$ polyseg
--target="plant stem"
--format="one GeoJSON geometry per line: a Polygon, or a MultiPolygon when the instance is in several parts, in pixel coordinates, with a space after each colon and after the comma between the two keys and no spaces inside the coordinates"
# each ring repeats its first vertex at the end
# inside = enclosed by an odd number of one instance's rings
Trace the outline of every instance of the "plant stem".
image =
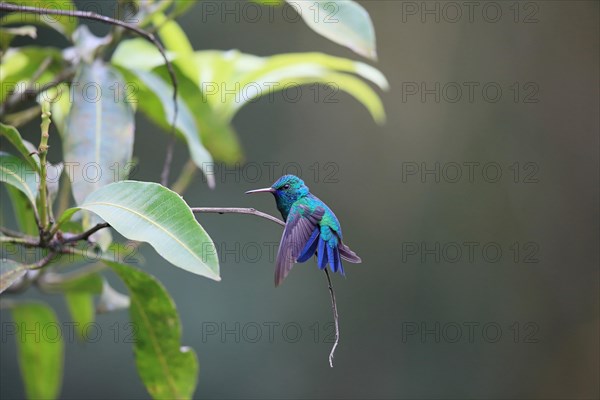
{"type": "Polygon", "coordinates": [[[33,264],[28,265],[27,268],[30,270],[35,270],[43,268],[45,266],[51,262],[56,254],[55,252],[51,251],[45,257],[41,259],[37,262],[33,264]]]}
{"type": "Polygon", "coordinates": [[[63,241],[63,244],[76,242],[79,241],[84,240],[88,240],[89,237],[96,232],[104,228],[110,227],[110,224],[106,223],[100,223],[86,231],[82,233],[68,238],[63,241]]]}
{"type": "Polygon", "coordinates": [[[40,144],[38,148],[38,153],[40,160],[40,182],[39,186],[40,198],[40,214],[41,230],[40,234],[43,235],[47,228],[49,223],[48,203],[47,192],[47,172],[46,167],[48,147],[50,117],[50,103],[45,101],[42,104],[42,108],[41,137],[40,144]]]}
{"type": "Polygon", "coordinates": [[[278,224],[285,227],[285,222],[277,218],[265,213],[259,211],[253,208],[216,208],[210,207],[208,208],[191,208],[193,213],[214,213],[223,214],[228,213],[241,214],[254,215],[269,220],[278,224]]]}
{"type": "Polygon", "coordinates": [[[98,258],[98,254],[91,250],[85,249],[81,249],[69,247],[65,247],[60,250],[61,255],[62,254],[67,254],[78,255],[83,257],[87,259],[96,259],[98,258]]]}
{"type": "Polygon", "coordinates": [[[14,237],[0,236],[0,243],[7,243],[18,244],[23,245],[29,247],[39,247],[40,243],[38,239],[33,237],[26,236],[22,237],[14,237]]]}

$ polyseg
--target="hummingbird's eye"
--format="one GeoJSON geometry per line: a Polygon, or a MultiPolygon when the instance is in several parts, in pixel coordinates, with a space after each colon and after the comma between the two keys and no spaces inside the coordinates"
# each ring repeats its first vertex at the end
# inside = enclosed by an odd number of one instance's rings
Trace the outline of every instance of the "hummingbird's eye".
{"type": "Polygon", "coordinates": [[[290,186],[289,184],[285,184],[282,188],[285,190],[287,190],[291,187],[290,186]]]}

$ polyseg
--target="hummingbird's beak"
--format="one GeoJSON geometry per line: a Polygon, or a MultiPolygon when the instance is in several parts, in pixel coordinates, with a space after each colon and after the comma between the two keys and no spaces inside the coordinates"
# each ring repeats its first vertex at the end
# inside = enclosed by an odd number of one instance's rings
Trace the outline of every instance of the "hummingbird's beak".
{"type": "Polygon", "coordinates": [[[252,190],[245,192],[245,194],[251,194],[267,192],[273,193],[275,191],[273,188],[269,187],[270,188],[264,188],[260,189],[252,190]]]}

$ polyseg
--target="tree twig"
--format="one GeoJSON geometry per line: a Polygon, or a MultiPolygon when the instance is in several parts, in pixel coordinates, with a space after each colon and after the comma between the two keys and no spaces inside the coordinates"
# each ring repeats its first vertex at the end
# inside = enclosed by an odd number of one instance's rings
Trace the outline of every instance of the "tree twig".
{"type": "MultiPolygon", "coordinates": [[[[275,217],[252,208],[216,208],[210,207],[208,208],[191,208],[193,213],[214,213],[223,214],[228,213],[254,215],[269,220],[285,227],[285,222],[275,217]]],[[[327,268],[324,269],[326,276],[329,290],[331,298],[332,308],[334,318],[335,330],[335,340],[329,356],[329,363],[331,368],[333,368],[333,359],[336,348],[339,342],[339,320],[334,290],[327,268]]]]}
{"type": "Polygon", "coordinates": [[[40,243],[39,238],[35,238],[31,236],[15,237],[4,236],[0,236],[0,243],[6,243],[17,244],[22,245],[28,247],[40,247],[40,243]]]}
{"type": "Polygon", "coordinates": [[[51,251],[46,256],[35,263],[27,266],[27,269],[31,270],[35,270],[43,268],[46,265],[51,262],[56,254],[55,252],[51,251]]]}
{"type": "Polygon", "coordinates": [[[76,242],[79,241],[84,240],[88,240],[91,235],[100,230],[111,226],[110,225],[109,223],[100,223],[80,234],[76,235],[66,238],[63,242],[63,244],[76,242]]]}
{"type": "Polygon", "coordinates": [[[213,213],[224,214],[228,213],[241,214],[254,215],[269,220],[278,224],[285,227],[285,222],[277,218],[265,213],[259,211],[253,208],[217,208],[209,207],[207,208],[191,208],[193,213],[213,213]]]}

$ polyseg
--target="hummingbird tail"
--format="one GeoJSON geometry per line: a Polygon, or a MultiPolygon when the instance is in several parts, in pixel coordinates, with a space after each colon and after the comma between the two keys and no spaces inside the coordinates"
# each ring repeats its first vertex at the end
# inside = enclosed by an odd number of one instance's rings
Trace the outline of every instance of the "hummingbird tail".
{"type": "Polygon", "coordinates": [[[334,273],[338,272],[342,275],[345,275],[344,271],[340,257],[339,251],[339,247],[329,247],[328,245],[327,249],[328,255],[328,260],[330,267],[331,271],[334,273]]]}
{"type": "Polygon", "coordinates": [[[349,262],[354,263],[361,263],[362,261],[360,257],[355,253],[346,245],[340,242],[339,246],[338,247],[341,258],[349,262]]]}

